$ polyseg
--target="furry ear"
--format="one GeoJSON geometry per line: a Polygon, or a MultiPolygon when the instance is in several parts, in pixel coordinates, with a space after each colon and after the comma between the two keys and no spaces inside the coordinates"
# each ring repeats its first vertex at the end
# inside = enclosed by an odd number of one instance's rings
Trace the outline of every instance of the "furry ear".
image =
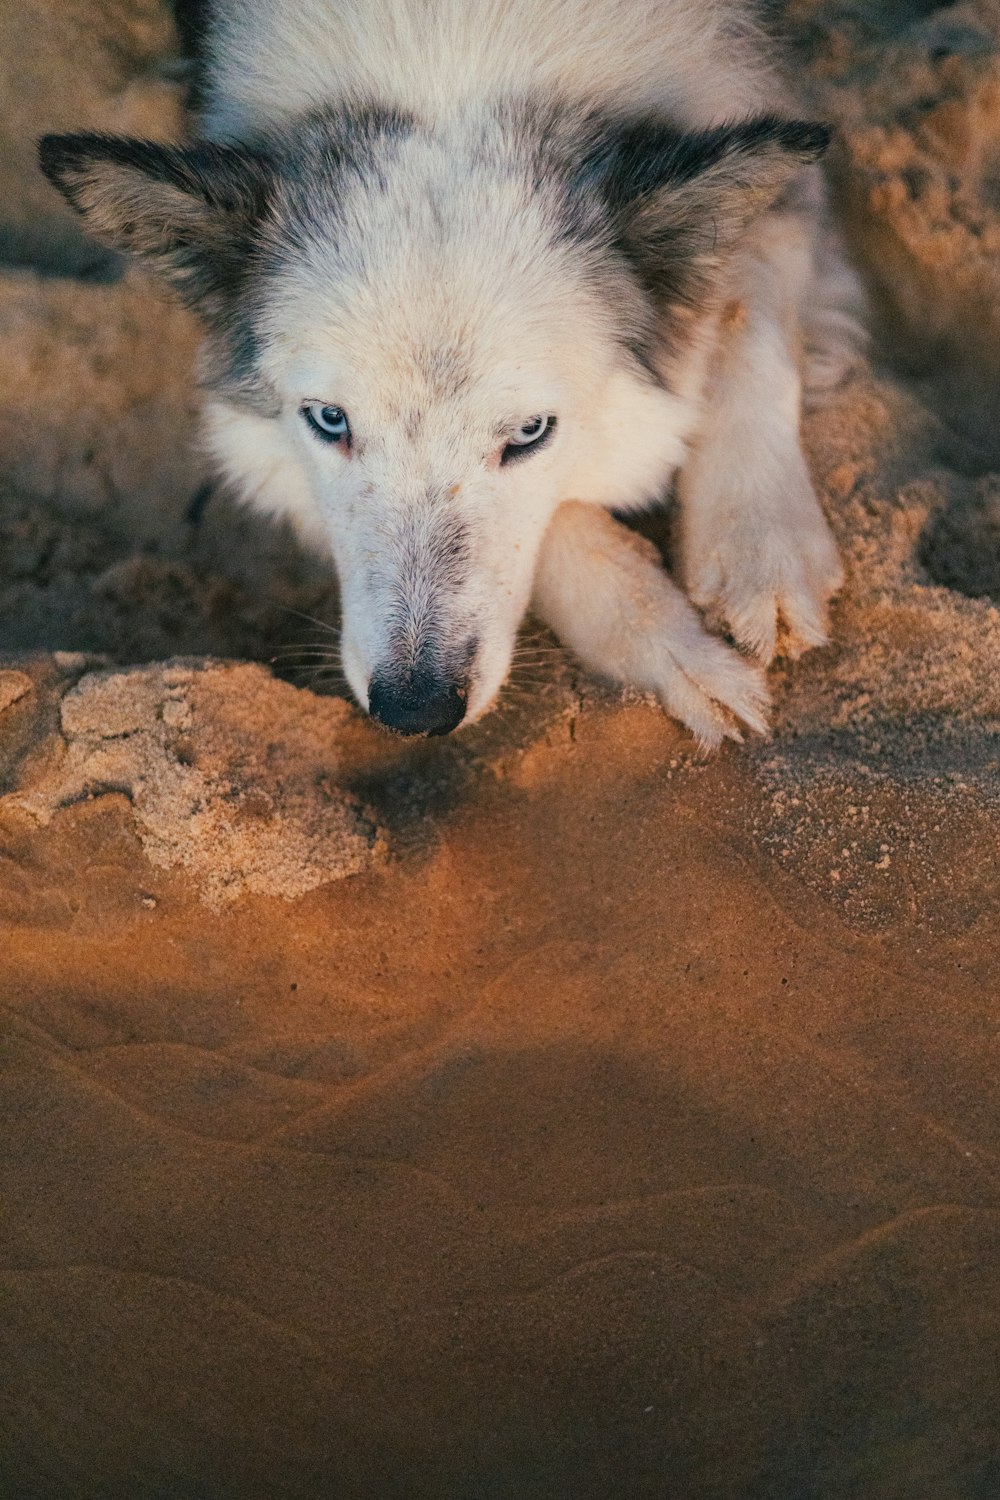
{"type": "Polygon", "coordinates": [[[584,169],[591,186],[596,182],[614,224],[618,242],[654,296],[675,302],[695,301],[712,286],[713,273],[753,220],[771,206],[803,165],[816,161],[828,146],[831,132],[821,124],[764,116],[698,133],[682,134],[659,122],[630,121],[605,134],[584,169]]]}
{"type": "Polygon", "coordinates": [[[42,170],[105,243],[149,260],[175,284],[192,304],[203,306],[217,300],[244,275],[252,230],[266,213],[277,175],[265,156],[242,148],[202,144],[186,149],[97,134],[49,135],[40,141],[39,153],[42,170]]]}

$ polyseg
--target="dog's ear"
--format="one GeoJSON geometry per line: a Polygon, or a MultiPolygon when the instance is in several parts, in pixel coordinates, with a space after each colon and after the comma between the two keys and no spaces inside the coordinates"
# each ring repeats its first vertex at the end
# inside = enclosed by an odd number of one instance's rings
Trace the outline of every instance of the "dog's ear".
{"type": "Polygon", "coordinates": [[[85,219],[95,234],[114,249],[132,253],[152,263],[174,283],[192,304],[205,306],[224,294],[227,286],[244,275],[252,230],[266,214],[277,175],[266,157],[243,148],[203,144],[184,149],[137,140],[88,133],[44,136],[39,145],[41,170],[85,219]]]}
{"type": "Polygon", "coordinates": [[[830,141],[830,130],[821,124],[763,116],[702,132],[686,134],[649,120],[628,121],[602,133],[583,168],[588,187],[597,187],[612,220],[617,241],[654,295],[669,301],[696,300],[711,285],[715,271],[754,219],[772,205],[802,166],[820,158],[830,141]]]}

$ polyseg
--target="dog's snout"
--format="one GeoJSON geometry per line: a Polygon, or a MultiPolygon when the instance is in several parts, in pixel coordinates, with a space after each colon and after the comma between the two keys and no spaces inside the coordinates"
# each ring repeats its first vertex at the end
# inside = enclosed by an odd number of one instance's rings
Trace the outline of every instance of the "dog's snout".
{"type": "Polygon", "coordinates": [[[370,715],[386,728],[403,735],[444,735],[457,728],[465,716],[468,694],[467,682],[452,681],[426,671],[418,671],[405,676],[374,673],[369,685],[368,706],[370,715]]]}

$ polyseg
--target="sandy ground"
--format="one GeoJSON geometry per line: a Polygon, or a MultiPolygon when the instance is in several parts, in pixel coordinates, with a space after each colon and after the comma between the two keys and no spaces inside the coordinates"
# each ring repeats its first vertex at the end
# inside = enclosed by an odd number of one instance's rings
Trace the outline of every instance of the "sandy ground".
{"type": "Polygon", "coordinates": [[[655,707],[602,689],[545,639],[530,648],[496,715],[453,741],[406,744],[383,737],[311,670],[335,604],[322,569],[209,489],[190,438],[192,326],[140,279],[94,257],[29,178],[24,136],[77,110],[82,123],[172,132],[182,104],[169,27],[157,6],[33,3],[48,40],[44,76],[10,59],[33,31],[6,18],[8,172],[0,229],[0,651],[0,1493],[15,1500],[354,1500],[612,1500],[994,1500],[1000,1492],[1000,893],[1000,442],[995,415],[1000,369],[1000,6],[791,0],[795,66],[814,109],[842,126],[832,175],[878,314],[872,358],[806,424],[811,463],[849,564],[834,646],[774,675],[775,736],[702,765],[655,707]]]}

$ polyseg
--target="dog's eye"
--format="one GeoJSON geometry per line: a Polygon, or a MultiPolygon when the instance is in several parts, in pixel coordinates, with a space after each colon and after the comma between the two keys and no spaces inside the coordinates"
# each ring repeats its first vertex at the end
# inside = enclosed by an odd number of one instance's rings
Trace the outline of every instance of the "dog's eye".
{"type": "Polygon", "coordinates": [[[526,457],[550,439],[556,427],[556,417],[549,415],[539,415],[526,420],[509,439],[501,454],[500,463],[505,464],[526,457]]]}
{"type": "Polygon", "coordinates": [[[351,433],[347,415],[341,408],[316,401],[304,403],[300,411],[312,431],[323,441],[329,444],[341,444],[346,447],[350,447],[351,433]]]}

